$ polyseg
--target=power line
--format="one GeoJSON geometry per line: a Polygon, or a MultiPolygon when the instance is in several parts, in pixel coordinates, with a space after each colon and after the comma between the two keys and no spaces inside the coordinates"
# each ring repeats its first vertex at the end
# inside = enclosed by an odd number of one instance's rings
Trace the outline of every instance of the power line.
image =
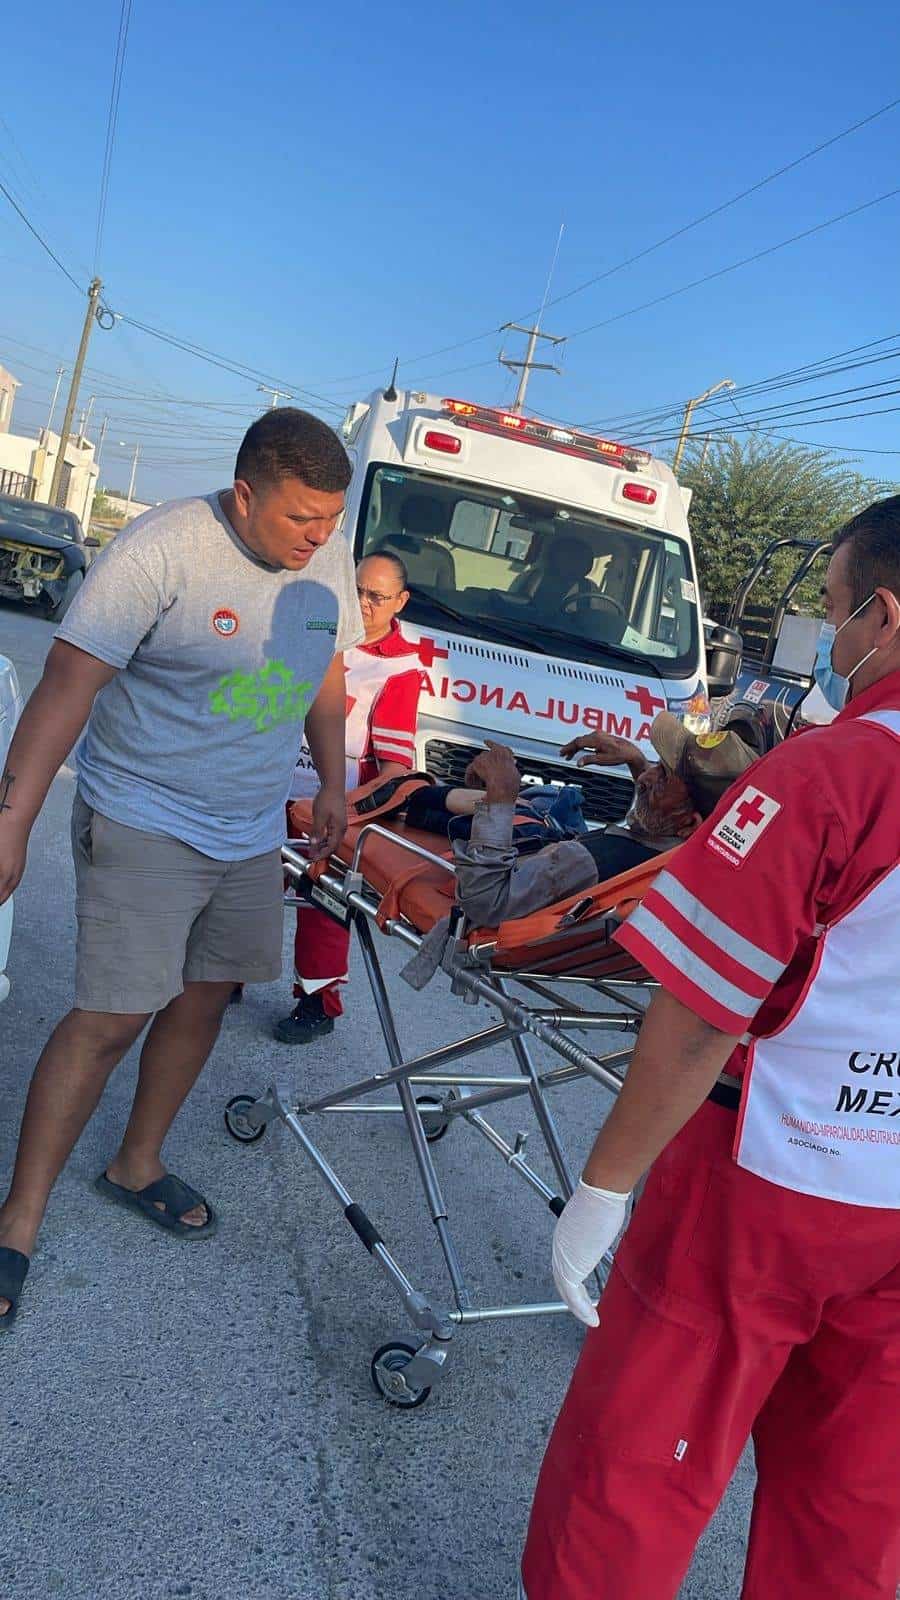
{"type": "MultiPolygon", "coordinates": [[[[773,414],[750,415],[741,423],[729,423],[727,427],[707,428],[703,432],[713,435],[730,434],[746,430],[771,429],[778,425],[802,426],[809,427],[891,413],[899,408],[890,408],[844,411],[843,408],[859,404],[858,400],[833,401],[821,406],[810,406],[810,412],[827,409],[831,414],[843,411],[843,415],[832,414],[826,417],[777,411],[773,414]]],[[[642,436],[636,443],[662,445],[673,442],[678,438],[673,430],[671,433],[642,436]]],[[[864,397],[865,401],[900,396],[900,386],[864,397]]]]}
{"type": "MultiPolygon", "coordinates": [[[[895,109],[900,103],[898,97],[787,163],[717,206],[679,227],[640,251],[547,302],[548,308],[560,304],[637,263],[697,227],[719,215],[836,144],[895,109]]],[[[497,326],[483,332],[410,358],[401,358],[401,367],[409,367],[468,346],[497,334],[497,326]]],[[[382,366],[330,381],[336,383],[351,382],[377,374],[389,366],[387,362],[382,366]]],[[[516,320],[521,321],[534,313],[530,311],[516,320]]]]}
{"type": "Polygon", "coordinates": [[[95,243],[94,273],[97,274],[105,223],[113,154],[115,143],[132,5],[132,0],[121,0],[119,24],[107,121],[105,146],[100,185],[95,243]]]}
{"type": "Polygon", "coordinates": [[[821,452],[836,452],[840,453],[900,456],[900,448],[886,448],[866,447],[855,445],[840,445],[836,443],[826,443],[795,438],[779,432],[777,436],[782,442],[803,445],[821,452]]]}
{"type": "Polygon", "coordinates": [[[754,183],[734,196],[671,232],[650,246],[548,302],[549,306],[557,305],[644,259],[651,254],[739,203],[894,109],[900,104],[898,97],[754,183]]]}
{"type": "MultiPolygon", "coordinates": [[[[748,413],[739,413],[744,423],[751,428],[763,427],[771,420],[797,420],[797,413],[805,415],[828,409],[834,410],[900,393],[900,387],[883,387],[883,383],[860,385],[849,388],[790,402],[785,401],[748,413]],[[840,399],[840,395],[851,395],[852,399],[840,399]]],[[[633,432],[630,442],[637,444],[652,439],[656,441],[677,435],[674,429],[671,434],[650,430],[633,432]]],[[[714,420],[727,420],[720,417],[714,420]]]]}
{"type": "MultiPolygon", "coordinates": [[[[900,348],[856,362],[845,362],[843,358],[863,353],[900,338],[900,333],[892,333],[791,369],[786,370],[748,384],[736,386],[734,394],[743,400],[755,395],[808,382],[812,383],[820,377],[859,369],[885,361],[900,358],[900,348]]],[[[597,431],[631,423],[638,425],[667,419],[683,411],[686,399],[682,398],[655,408],[646,407],[642,409],[574,424],[578,429],[597,431]]],[[[571,422],[565,421],[563,425],[572,426],[571,422]]],[[[563,422],[558,417],[550,420],[563,422]]]]}
{"type": "Polygon", "coordinates": [[[26,226],[50,258],[73,286],[80,294],[84,293],[83,287],[55,253],[15,199],[9,189],[0,180],[0,190],[12,206],[26,226]]]}
{"type": "Polygon", "coordinates": [[[281,386],[290,387],[297,392],[338,413],[342,412],[344,407],[334,401],[296,384],[288,386],[285,379],[276,378],[271,374],[261,372],[175,335],[149,325],[124,313],[116,313],[117,319],[138,330],[186,353],[238,376],[253,379],[267,378],[281,386]]]}
{"type": "MultiPolygon", "coordinates": [[[[900,192],[900,187],[842,212],[748,256],[713,271],[667,292],[583,328],[568,336],[568,342],[638,314],[754,263],[896,197],[900,192]]],[[[473,339],[449,346],[431,354],[440,354],[487,336],[481,335],[473,339]]],[[[412,360],[403,365],[413,365],[412,360]]],[[[362,378],[369,374],[357,374],[362,378]]],[[[897,100],[890,105],[900,104],[897,100]]]]}
{"type": "Polygon", "coordinates": [[[606,327],[700,287],[819,233],[835,225],[896,197],[900,192],[900,186],[840,213],[761,250],[633,307],[580,329],[569,336],[569,342],[586,334],[606,327]]]}

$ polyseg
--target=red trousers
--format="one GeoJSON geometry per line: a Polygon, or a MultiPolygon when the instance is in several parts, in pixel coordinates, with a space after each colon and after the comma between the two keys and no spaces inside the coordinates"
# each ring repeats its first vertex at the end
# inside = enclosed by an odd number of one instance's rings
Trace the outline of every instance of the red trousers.
{"type": "Polygon", "coordinates": [[[336,1017],[344,1012],[339,988],[347,975],[350,943],[350,930],[342,927],[315,906],[298,906],[294,947],[295,999],[312,992],[320,995],[326,1015],[336,1017]]]}
{"type": "MultiPolygon", "coordinates": [[[[299,999],[305,994],[319,993],[326,1016],[338,1017],[344,1012],[339,987],[345,979],[348,969],[351,930],[343,928],[315,906],[297,906],[294,946],[294,998],[299,999]]],[[[287,838],[292,836],[291,807],[287,805],[287,838]]]]}
{"type": "Polygon", "coordinates": [[[617,1265],[602,1299],[600,1328],[589,1332],[541,1469],[523,1561],[526,1600],[673,1600],[687,1571],[697,1539],[717,1506],[750,1433],[754,1441],[758,1474],[742,1600],[893,1600],[900,1577],[900,1213],[848,1206],[791,1192],[742,1170],[730,1159],[735,1113],[707,1103],[655,1164],[617,1256],[617,1265]]]}

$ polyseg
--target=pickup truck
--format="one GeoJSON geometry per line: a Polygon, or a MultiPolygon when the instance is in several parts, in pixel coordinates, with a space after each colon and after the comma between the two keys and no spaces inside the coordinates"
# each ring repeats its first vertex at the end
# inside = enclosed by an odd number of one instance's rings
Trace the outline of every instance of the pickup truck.
{"type": "MultiPolygon", "coordinates": [[[[11,660],[0,654],[0,774],[4,770],[6,757],[22,707],[22,699],[16,672],[11,660]]],[[[0,909],[0,1002],[7,998],[10,986],[6,971],[13,921],[13,903],[11,897],[0,909]]]]}
{"type": "MultiPolygon", "coordinates": [[[[812,673],[822,614],[808,615],[791,603],[804,581],[812,575],[823,577],[832,549],[830,541],[783,538],[771,541],[738,588],[723,625],[706,624],[708,645],[713,635],[721,651],[737,657],[738,670],[732,689],[716,702],[716,725],[733,729],[762,755],[800,725],[829,723],[835,715],[814,683],[812,673]],[[774,600],[758,602],[752,598],[761,581],[769,575],[774,562],[788,552],[793,556],[788,578],[774,600]]],[[[711,676],[710,696],[718,692],[711,676]]]]}

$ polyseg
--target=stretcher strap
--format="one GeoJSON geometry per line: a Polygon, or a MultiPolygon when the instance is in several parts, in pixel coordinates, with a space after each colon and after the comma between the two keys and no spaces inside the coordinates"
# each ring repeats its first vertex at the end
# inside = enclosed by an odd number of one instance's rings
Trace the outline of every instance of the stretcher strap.
{"type": "Polygon", "coordinates": [[[377,778],[347,794],[348,816],[351,824],[362,819],[369,821],[394,815],[404,809],[412,794],[423,787],[431,786],[434,782],[427,773],[413,772],[387,779],[377,778]]]}
{"type": "MultiPolygon", "coordinates": [[[[394,879],[390,886],[383,894],[375,918],[377,926],[383,931],[387,923],[401,914],[401,899],[407,887],[419,877],[428,876],[431,870],[430,865],[416,859],[408,871],[394,879]]],[[[449,852],[445,852],[446,859],[451,859],[449,852]]]]}
{"type": "MultiPolygon", "coordinates": [[[[348,826],[390,817],[404,810],[411,795],[423,787],[431,786],[433,780],[425,773],[412,773],[386,780],[376,779],[347,793],[348,826]]],[[[307,802],[292,802],[288,808],[289,827],[292,835],[303,835],[309,827],[309,818],[307,802]]]]}

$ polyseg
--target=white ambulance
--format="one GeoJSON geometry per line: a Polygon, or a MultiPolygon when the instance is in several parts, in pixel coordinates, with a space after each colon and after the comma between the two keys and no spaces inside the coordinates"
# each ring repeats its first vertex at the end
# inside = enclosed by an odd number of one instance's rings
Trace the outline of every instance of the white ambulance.
{"type": "Polygon", "coordinates": [[[632,784],[624,770],[577,769],[559,759],[559,747],[578,734],[598,728],[633,739],[652,757],[647,732],[655,714],[666,707],[700,731],[710,714],[704,672],[704,640],[698,584],[686,513],[688,498],[668,466],[641,449],[558,427],[546,421],[463,401],[390,388],[350,407],[341,432],[354,468],[344,525],[357,559],[382,550],[400,555],[409,573],[411,598],[402,620],[405,634],[418,644],[423,676],[416,763],[440,781],[461,781],[467,765],[488,736],[511,745],[527,782],[577,781],[584,789],[586,817],[592,822],[622,818],[631,802],[632,784]]]}

